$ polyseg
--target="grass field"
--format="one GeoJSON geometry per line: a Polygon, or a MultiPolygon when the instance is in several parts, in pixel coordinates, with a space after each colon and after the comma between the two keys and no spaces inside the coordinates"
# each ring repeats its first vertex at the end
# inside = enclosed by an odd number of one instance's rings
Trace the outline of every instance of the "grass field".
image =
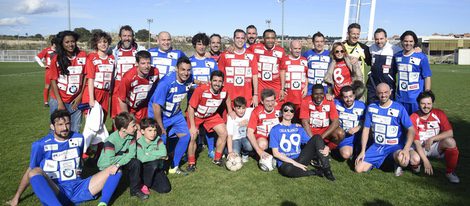
{"type": "MultiPolygon", "coordinates": [[[[152,193],[150,199],[144,202],[130,197],[128,189],[121,184],[113,201],[113,205],[281,205],[470,205],[468,189],[470,185],[470,93],[466,90],[470,77],[470,67],[447,65],[431,65],[433,75],[432,79],[433,89],[437,96],[437,107],[444,109],[453,125],[454,133],[460,152],[460,159],[457,173],[462,181],[459,185],[450,184],[444,176],[445,166],[441,160],[432,160],[435,176],[413,175],[408,171],[401,177],[394,177],[393,173],[374,170],[365,174],[355,174],[345,162],[332,160],[332,168],[337,180],[332,182],[316,177],[293,179],[284,178],[276,172],[265,173],[260,171],[252,160],[236,173],[212,165],[205,152],[201,153],[198,163],[198,171],[185,177],[177,176],[170,176],[173,190],[168,194],[163,195],[152,193]]],[[[30,144],[48,133],[48,109],[42,106],[43,70],[32,63],[0,63],[0,102],[1,108],[0,117],[0,201],[5,202],[14,195],[20,179],[29,162],[30,144]]],[[[30,187],[22,196],[21,205],[40,205],[30,187]]],[[[96,205],[98,200],[83,205],[96,205]]]]}

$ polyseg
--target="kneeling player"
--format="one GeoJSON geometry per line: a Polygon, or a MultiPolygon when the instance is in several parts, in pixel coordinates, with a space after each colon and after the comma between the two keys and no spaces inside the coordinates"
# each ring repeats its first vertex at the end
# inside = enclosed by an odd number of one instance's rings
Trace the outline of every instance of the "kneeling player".
{"type": "Polygon", "coordinates": [[[419,106],[419,110],[410,116],[416,132],[414,143],[415,147],[415,151],[410,151],[411,158],[410,163],[415,172],[420,172],[420,162],[422,161],[425,168],[425,173],[431,175],[433,174],[433,169],[428,157],[440,158],[445,157],[446,163],[446,176],[451,183],[459,183],[460,181],[458,177],[455,173],[455,169],[457,165],[459,153],[455,140],[453,137],[453,130],[445,113],[439,109],[433,108],[435,97],[431,91],[424,91],[417,98],[419,106]]]}
{"type": "Polygon", "coordinates": [[[301,126],[292,123],[292,119],[294,118],[295,107],[293,103],[288,102],[281,105],[282,121],[271,129],[269,136],[269,145],[272,149],[273,155],[277,158],[277,162],[279,173],[288,177],[299,177],[315,175],[325,175],[327,179],[334,181],[335,179],[331,171],[329,163],[329,151],[325,145],[320,135],[315,135],[310,138],[301,126]],[[322,171],[308,170],[307,166],[314,158],[320,161],[322,166],[322,171]],[[301,150],[301,144],[305,144],[305,146],[301,150]]]}
{"type": "Polygon", "coordinates": [[[103,193],[99,205],[107,205],[117,186],[121,176],[116,174],[119,169],[113,165],[103,169],[102,171],[86,179],[81,179],[80,157],[83,151],[84,141],[83,135],[71,131],[70,114],[67,110],[56,110],[51,115],[51,123],[50,127],[52,131],[48,135],[32,144],[31,158],[29,176],[31,185],[36,195],[44,205],[73,205],[90,200],[95,199],[99,192],[103,193]]]}

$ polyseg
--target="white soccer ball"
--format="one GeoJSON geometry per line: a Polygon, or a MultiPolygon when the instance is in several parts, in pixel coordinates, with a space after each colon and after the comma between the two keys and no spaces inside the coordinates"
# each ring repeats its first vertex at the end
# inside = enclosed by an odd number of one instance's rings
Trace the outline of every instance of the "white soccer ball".
{"type": "Polygon", "coordinates": [[[226,168],[230,171],[236,171],[242,168],[242,166],[243,166],[241,157],[237,154],[233,154],[235,155],[229,155],[226,162],[226,168]]]}
{"type": "Polygon", "coordinates": [[[268,157],[264,159],[262,157],[259,161],[259,166],[262,171],[267,172],[273,171],[276,166],[276,160],[272,157],[274,156],[269,155],[268,157]]]}

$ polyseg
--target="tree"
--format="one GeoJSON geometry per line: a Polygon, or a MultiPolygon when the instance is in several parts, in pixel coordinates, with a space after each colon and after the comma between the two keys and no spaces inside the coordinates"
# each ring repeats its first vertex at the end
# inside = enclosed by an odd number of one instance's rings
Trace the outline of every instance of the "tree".
{"type": "Polygon", "coordinates": [[[105,32],[101,29],[92,29],[91,32],[92,36],[94,33],[103,32],[105,32]]]}
{"type": "Polygon", "coordinates": [[[145,29],[140,29],[142,30],[138,30],[135,35],[136,39],[140,41],[148,41],[149,39],[149,31],[145,29]]]}
{"type": "Polygon", "coordinates": [[[39,34],[35,34],[34,37],[35,38],[41,40],[43,40],[44,39],[42,35],[38,33],[39,34]]]}
{"type": "Polygon", "coordinates": [[[80,28],[75,28],[74,31],[75,32],[80,35],[80,37],[79,41],[81,42],[85,42],[89,41],[89,40],[91,36],[91,32],[85,28],[83,27],[78,27],[80,28]]]}

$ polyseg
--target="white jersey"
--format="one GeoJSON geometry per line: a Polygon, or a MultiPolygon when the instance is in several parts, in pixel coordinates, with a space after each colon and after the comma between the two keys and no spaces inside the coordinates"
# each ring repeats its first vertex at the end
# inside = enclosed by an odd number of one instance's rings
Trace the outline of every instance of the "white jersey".
{"type": "Polygon", "coordinates": [[[228,117],[227,124],[227,129],[228,135],[232,135],[232,140],[236,140],[244,138],[248,137],[247,136],[247,128],[250,117],[252,112],[253,112],[253,108],[246,108],[245,114],[241,118],[237,116],[235,120],[234,120],[230,117],[228,117]],[[245,121],[246,125],[244,126],[240,126],[241,121],[245,121]]]}

